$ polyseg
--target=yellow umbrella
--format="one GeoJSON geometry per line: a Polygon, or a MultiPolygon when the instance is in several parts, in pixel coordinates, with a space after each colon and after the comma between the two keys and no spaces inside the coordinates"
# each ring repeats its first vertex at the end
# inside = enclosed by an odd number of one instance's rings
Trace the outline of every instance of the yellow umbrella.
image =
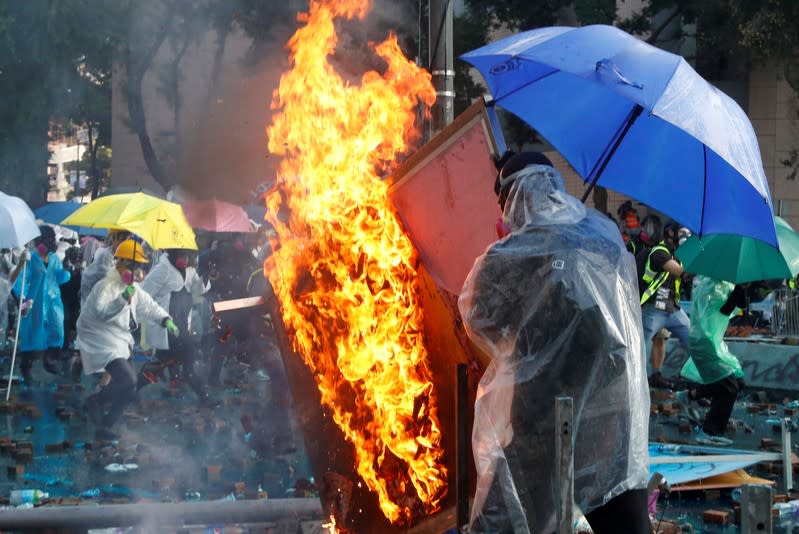
{"type": "Polygon", "coordinates": [[[155,249],[178,248],[197,250],[197,246],[194,232],[188,222],[181,205],[139,192],[105,196],[97,199],[77,210],[61,222],[61,224],[129,231],[139,236],[155,249]]]}

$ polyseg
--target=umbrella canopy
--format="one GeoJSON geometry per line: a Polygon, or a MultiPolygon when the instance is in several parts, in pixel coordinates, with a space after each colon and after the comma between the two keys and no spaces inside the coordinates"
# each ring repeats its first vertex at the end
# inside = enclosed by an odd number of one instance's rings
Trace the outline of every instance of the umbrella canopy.
{"type": "Polygon", "coordinates": [[[479,70],[486,82],[496,104],[516,114],[531,125],[563,155],[583,179],[626,194],[670,216],[699,235],[718,233],[739,234],[777,244],[770,194],[754,130],[742,109],[729,97],[702,79],[682,57],[660,50],[612,26],[596,25],[581,27],[549,27],[516,34],[460,56],[479,70]]]}
{"type": "Polygon", "coordinates": [[[197,250],[197,246],[194,233],[187,220],[180,205],[139,192],[133,193],[102,196],[84,206],[62,221],[61,224],[104,228],[115,230],[124,230],[137,234],[152,247],[157,249],[178,248],[197,250]]]}
{"type": "Polygon", "coordinates": [[[779,245],[777,249],[762,241],[737,235],[719,234],[706,236],[700,239],[696,236],[691,237],[677,249],[676,255],[683,263],[685,270],[691,273],[705,275],[718,280],[725,280],[736,284],[754,281],[792,278],[799,273],[799,235],[781,217],[774,217],[779,245]]]}
{"type": "MultiPolygon", "coordinates": [[[[34,210],[33,212],[36,218],[41,220],[46,223],[54,225],[61,225],[61,221],[82,207],[82,204],[76,201],[59,201],[48,203],[34,210]]],[[[103,228],[94,228],[79,226],[68,226],[67,228],[73,230],[82,235],[88,235],[103,236],[107,235],[107,230],[103,228]]]]}
{"type": "Polygon", "coordinates": [[[191,201],[183,203],[183,210],[189,223],[193,228],[216,232],[252,232],[253,230],[246,212],[242,207],[226,202],[218,200],[208,200],[206,201],[191,201]]]}
{"type": "Polygon", "coordinates": [[[25,201],[17,197],[0,192],[0,248],[20,248],[41,234],[33,213],[25,201]]]}

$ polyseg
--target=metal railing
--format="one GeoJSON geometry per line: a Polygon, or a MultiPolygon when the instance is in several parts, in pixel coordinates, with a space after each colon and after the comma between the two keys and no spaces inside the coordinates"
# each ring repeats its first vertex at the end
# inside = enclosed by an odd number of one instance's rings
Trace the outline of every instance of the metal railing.
{"type": "Polygon", "coordinates": [[[775,299],[773,307],[772,320],[772,329],[775,335],[795,336],[799,336],[799,290],[786,288],[775,290],[775,299]]]}

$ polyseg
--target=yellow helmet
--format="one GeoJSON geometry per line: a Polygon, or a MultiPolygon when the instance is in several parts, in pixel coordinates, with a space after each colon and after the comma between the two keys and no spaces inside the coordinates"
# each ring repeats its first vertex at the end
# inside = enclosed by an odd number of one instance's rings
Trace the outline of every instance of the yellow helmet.
{"type": "Polygon", "coordinates": [[[149,263],[149,261],[145,255],[143,247],[141,244],[131,239],[127,239],[121,243],[116,249],[114,256],[115,258],[133,261],[139,263],[149,263]]]}

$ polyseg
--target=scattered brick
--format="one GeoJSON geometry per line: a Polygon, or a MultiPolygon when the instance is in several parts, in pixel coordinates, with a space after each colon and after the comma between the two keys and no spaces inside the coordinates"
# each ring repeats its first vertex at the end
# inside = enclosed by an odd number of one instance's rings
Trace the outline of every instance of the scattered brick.
{"type": "Polygon", "coordinates": [[[205,473],[208,481],[221,481],[221,473],[222,465],[210,465],[206,467],[205,473]]]}
{"type": "Polygon", "coordinates": [[[32,462],[33,458],[32,451],[28,449],[17,449],[13,456],[14,460],[21,463],[27,463],[32,462]]]}
{"type": "Polygon", "coordinates": [[[45,452],[48,453],[59,453],[63,452],[64,448],[64,443],[62,442],[57,442],[59,443],[47,444],[45,446],[45,452]]]}
{"type": "Polygon", "coordinates": [[[7,466],[7,472],[8,478],[13,480],[25,474],[25,467],[22,465],[15,465],[13,466],[7,466]]]}
{"type": "Polygon", "coordinates": [[[728,522],[730,513],[729,511],[717,510],[705,510],[703,516],[704,522],[706,523],[726,525],[728,522]]]}

